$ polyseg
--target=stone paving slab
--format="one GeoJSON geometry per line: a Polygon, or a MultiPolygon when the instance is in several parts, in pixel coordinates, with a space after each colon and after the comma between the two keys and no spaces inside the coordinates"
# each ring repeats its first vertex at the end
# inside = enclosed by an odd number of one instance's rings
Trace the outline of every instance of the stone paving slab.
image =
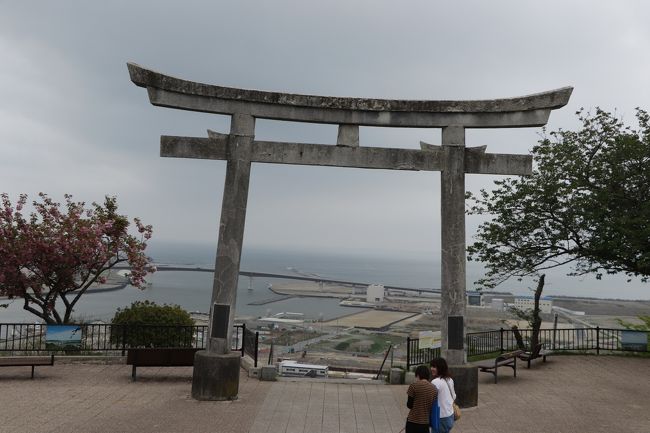
{"type": "MultiPolygon", "coordinates": [[[[171,368],[138,368],[138,382],[131,382],[129,365],[56,364],[52,367],[37,367],[35,380],[29,380],[30,367],[0,368],[0,433],[106,432],[169,433],[173,432],[328,433],[397,433],[402,429],[408,410],[406,406],[406,386],[370,385],[300,381],[260,382],[241,375],[239,400],[231,402],[197,402],[190,398],[192,368],[187,367],[171,368]]],[[[463,417],[452,430],[459,433],[522,432],[623,432],[650,433],[650,359],[601,356],[552,356],[547,363],[535,362],[532,369],[520,368],[515,379],[510,371],[503,370],[496,386],[490,374],[479,374],[479,407],[463,410],[463,417]]]]}
{"type": "Polygon", "coordinates": [[[207,432],[245,432],[249,430],[272,384],[248,378],[242,373],[240,381],[240,398],[232,402],[199,402],[191,399],[192,367],[138,367],[138,382],[132,382],[130,375],[131,367],[124,365],[56,364],[52,367],[37,367],[34,381],[29,379],[30,367],[0,368],[0,433],[51,433],[75,432],[86,433],[131,432],[146,433],[207,432]]]}
{"type": "MultiPolygon", "coordinates": [[[[499,375],[498,384],[494,384],[492,375],[479,372],[479,404],[476,408],[464,409],[462,418],[454,428],[453,432],[474,433],[490,433],[517,432],[524,433],[551,432],[566,433],[583,432],[587,433],[616,432],[650,433],[650,359],[612,356],[551,356],[546,363],[534,360],[530,370],[518,365],[517,378],[513,378],[512,369],[504,369],[499,375]]],[[[392,387],[397,399],[403,393],[396,387],[392,387]]],[[[408,411],[402,407],[402,411],[405,417],[408,411]]]]}

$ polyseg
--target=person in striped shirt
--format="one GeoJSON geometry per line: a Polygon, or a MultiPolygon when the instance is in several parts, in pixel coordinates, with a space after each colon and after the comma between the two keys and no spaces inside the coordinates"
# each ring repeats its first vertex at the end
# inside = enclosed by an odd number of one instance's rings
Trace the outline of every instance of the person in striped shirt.
{"type": "Polygon", "coordinates": [[[431,409],[437,395],[437,390],[431,383],[431,373],[429,367],[422,365],[415,370],[416,381],[410,385],[407,391],[408,400],[407,401],[407,406],[410,410],[408,415],[405,429],[405,433],[429,433],[429,426],[431,409]]]}

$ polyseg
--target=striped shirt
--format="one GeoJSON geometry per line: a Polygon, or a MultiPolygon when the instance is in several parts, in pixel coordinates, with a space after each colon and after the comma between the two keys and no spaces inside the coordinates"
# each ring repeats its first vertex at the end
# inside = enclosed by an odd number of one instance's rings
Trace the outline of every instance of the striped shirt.
{"type": "Polygon", "coordinates": [[[436,388],[427,380],[417,380],[410,385],[407,391],[407,395],[413,398],[413,406],[408,415],[407,420],[413,423],[429,425],[431,408],[437,394],[436,388]]]}

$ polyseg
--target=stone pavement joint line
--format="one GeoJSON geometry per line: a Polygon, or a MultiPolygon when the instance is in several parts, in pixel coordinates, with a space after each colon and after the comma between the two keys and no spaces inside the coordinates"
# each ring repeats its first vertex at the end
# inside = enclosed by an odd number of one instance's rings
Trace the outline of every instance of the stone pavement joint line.
{"type": "MultiPolygon", "coordinates": [[[[308,380],[269,382],[259,382],[241,373],[239,399],[231,402],[198,402],[191,398],[192,367],[166,368],[143,368],[136,383],[131,382],[129,365],[58,364],[51,367],[38,369],[34,381],[23,367],[0,369],[0,433],[105,433],[112,432],[163,433],[230,433],[397,433],[403,428],[408,410],[406,406],[406,386],[391,386],[313,382],[308,380]]],[[[455,433],[482,433],[510,431],[521,433],[552,432],[623,432],[646,433],[650,431],[650,358],[595,356],[553,356],[546,364],[536,363],[531,369],[519,368],[517,379],[505,373],[499,377],[499,383],[495,385],[491,375],[479,375],[479,407],[464,410],[463,419],[453,428],[455,433]]]]}

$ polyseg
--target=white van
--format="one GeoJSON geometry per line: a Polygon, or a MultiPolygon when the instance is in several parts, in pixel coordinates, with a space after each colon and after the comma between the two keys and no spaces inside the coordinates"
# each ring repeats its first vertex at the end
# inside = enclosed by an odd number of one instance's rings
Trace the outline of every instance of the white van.
{"type": "Polygon", "coordinates": [[[328,378],[328,365],[301,364],[290,360],[285,360],[280,363],[280,375],[284,376],[322,378],[328,378]]]}

